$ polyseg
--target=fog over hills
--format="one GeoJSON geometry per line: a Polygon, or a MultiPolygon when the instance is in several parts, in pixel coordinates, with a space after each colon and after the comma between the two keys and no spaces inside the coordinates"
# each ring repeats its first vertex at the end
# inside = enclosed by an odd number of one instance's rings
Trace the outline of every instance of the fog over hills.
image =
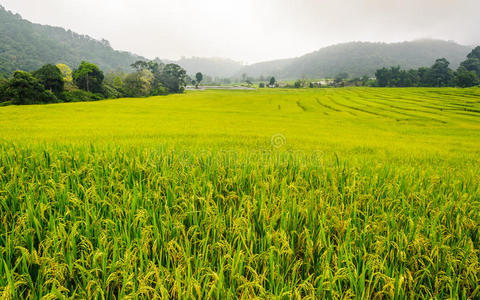
{"type": "MultiPolygon", "coordinates": [[[[188,74],[200,72],[213,77],[232,77],[241,78],[244,73],[250,77],[275,76],[279,79],[312,78],[332,77],[339,73],[348,73],[350,77],[373,75],[376,69],[391,66],[400,66],[404,68],[415,68],[432,65],[435,59],[444,57],[450,61],[452,68],[456,68],[473,47],[460,45],[452,41],[432,40],[418,40],[409,42],[393,43],[351,42],[326,47],[300,57],[269,61],[248,65],[230,59],[218,58],[203,58],[199,57],[183,58],[177,61],[161,60],[166,63],[176,63],[186,69],[188,74]]],[[[105,71],[132,71],[130,64],[145,57],[130,53],[114,50],[106,40],[97,40],[85,35],[81,35],[59,27],[35,24],[23,19],[20,15],[11,13],[0,6],[0,73],[8,74],[17,69],[32,71],[47,63],[65,63],[74,69],[83,60],[91,61],[105,71]]],[[[157,57],[163,57],[160,52],[157,57]]]]}
{"type": "Polygon", "coordinates": [[[93,62],[105,71],[112,71],[116,70],[131,71],[130,64],[143,57],[131,53],[114,50],[106,40],[101,41],[94,39],[87,35],[83,35],[58,27],[35,24],[21,18],[21,16],[10,12],[0,6],[0,73],[8,74],[18,69],[29,71],[37,69],[43,65],[49,63],[64,63],[73,68],[78,66],[81,61],[84,60],[93,62]]]}
{"type": "Polygon", "coordinates": [[[454,42],[437,40],[419,40],[409,42],[393,43],[352,42],[330,46],[297,58],[258,63],[244,67],[237,75],[244,73],[254,77],[274,75],[280,79],[292,79],[305,77],[312,78],[332,77],[343,72],[348,73],[350,77],[354,77],[366,75],[372,76],[378,68],[392,66],[400,66],[404,68],[415,68],[432,65],[437,58],[445,58],[451,62],[451,67],[456,69],[473,47],[460,45],[454,42]]]}
{"type": "Polygon", "coordinates": [[[394,43],[352,42],[329,46],[300,57],[268,61],[244,66],[239,62],[227,59],[209,58],[183,58],[177,61],[164,60],[164,62],[174,62],[186,69],[188,73],[192,74],[199,71],[211,76],[240,78],[244,74],[253,78],[275,76],[279,79],[316,78],[333,77],[340,73],[348,73],[350,77],[359,77],[364,75],[373,76],[376,70],[383,67],[400,66],[407,69],[431,66],[437,58],[445,58],[450,61],[452,68],[457,68],[473,47],[460,45],[456,42],[428,39],[414,41],[394,43]]]}
{"type": "Polygon", "coordinates": [[[230,77],[240,71],[244,66],[244,64],[230,59],[222,58],[210,58],[194,57],[188,58],[184,57],[179,60],[174,60],[162,59],[162,62],[167,63],[175,63],[180,65],[186,70],[188,74],[194,74],[198,72],[201,72],[209,76],[216,77],[230,77]]]}

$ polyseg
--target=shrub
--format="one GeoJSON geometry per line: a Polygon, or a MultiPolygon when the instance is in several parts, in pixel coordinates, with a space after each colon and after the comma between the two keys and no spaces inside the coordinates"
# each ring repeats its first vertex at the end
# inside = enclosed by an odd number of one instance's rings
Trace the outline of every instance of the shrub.
{"type": "Polygon", "coordinates": [[[72,102],[91,101],[96,101],[104,99],[103,95],[99,94],[96,94],[82,90],[76,89],[76,90],[64,92],[62,96],[62,99],[66,102],[72,102]]]}
{"type": "Polygon", "coordinates": [[[17,71],[13,73],[12,78],[8,81],[5,96],[11,99],[13,104],[22,105],[31,104],[46,103],[50,103],[57,102],[56,96],[50,91],[45,90],[45,87],[41,84],[39,80],[32,76],[30,73],[22,71],[17,71]]]}
{"type": "Polygon", "coordinates": [[[104,84],[102,88],[103,90],[103,95],[104,95],[106,99],[114,99],[122,97],[122,93],[119,90],[112,86],[107,84],[104,84]]]}
{"type": "Polygon", "coordinates": [[[156,88],[151,90],[151,95],[153,96],[166,95],[168,94],[168,90],[164,87],[162,86],[160,86],[156,88]]]}
{"type": "Polygon", "coordinates": [[[0,102],[7,101],[8,99],[6,93],[8,81],[5,79],[0,77],[0,102]]]}

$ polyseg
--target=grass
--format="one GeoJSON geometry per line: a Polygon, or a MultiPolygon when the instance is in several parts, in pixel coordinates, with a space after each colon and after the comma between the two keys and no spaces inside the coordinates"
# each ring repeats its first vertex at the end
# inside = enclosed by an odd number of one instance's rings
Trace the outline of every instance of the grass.
{"type": "Polygon", "coordinates": [[[5,298],[208,298],[374,298],[391,299],[446,298],[477,299],[480,294],[480,89],[387,89],[347,88],[343,89],[231,91],[196,91],[163,97],[35,106],[10,106],[0,108],[0,293],[5,298]]]}

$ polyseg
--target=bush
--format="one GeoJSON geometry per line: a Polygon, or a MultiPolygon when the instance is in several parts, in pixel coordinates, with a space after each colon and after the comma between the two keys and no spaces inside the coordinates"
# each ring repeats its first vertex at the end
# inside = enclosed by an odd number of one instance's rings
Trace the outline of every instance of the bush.
{"type": "Polygon", "coordinates": [[[11,99],[13,104],[21,105],[58,102],[58,101],[55,95],[50,91],[45,89],[45,87],[41,84],[39,80],[32,76],[30,73],[22,71],[17,71],[13,73],[13,74],[11,79],[7,82],[5,93],[5,97],[11,99]]]}
{"type": "Polygon", "coordinates": [[[8,99],[7,95],[6,94],[7,87],[8,81],[5,79],[0,77],[0,102],[7,101],[8,99]]]}
{"type": "Polygon", "coordinates": [[[167,89],[165,87],[161,86],[160,86],[156,88],[151,90],[151,94],[152,96],[167,95],[168,93],[167,89]]]}
{"type": "Polygon", "coordinates": [[[62,99],[66,102],[72,102],[91,101],[96,101],[104,99],[103,95],[99,94],[96,94],[82,90],[76,89],[76,90],[64,92],[62,96],[62,99]]]}
{"type": "Polygon", "coordinates": [[[103,88],[103,95],[104,95],[106,99],[114,99],[122,97],[122,93],[114,87],[110,85],[106,84],[104,84],[102,88],[103,88]]]}
{"type": "Polygon", "coordinates": [[[34,71],[32,75],[39,80],[40,83],[44,86],[46,90],[50,90],[56,95],[60,95],[64,90],[64,84],[63,75],[57,66],[49,64],[42,66],[38,71],[34,71]]]}

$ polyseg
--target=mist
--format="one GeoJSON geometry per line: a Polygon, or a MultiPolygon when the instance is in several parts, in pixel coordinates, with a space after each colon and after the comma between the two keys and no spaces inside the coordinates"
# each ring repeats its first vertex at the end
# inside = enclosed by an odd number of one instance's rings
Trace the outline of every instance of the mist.
{"type": "Polygon", "coordinates": [[[205,1],[187,0],[167,1],[139,0],[135,1],[119,0],[94,1],[90,0],[46,0],[42,1],[26,0],[0,0],[0,4],[32,22],[63,27],[99,39],[106,38],[115,49],[128,51],[151,58],[177,59],[183,56],[214,57],[223,57],[249,63],[282,58],[299,56],[326,46],[342,42],[363,41],[394,42],[427,38],[450,40],[466,45],[478,44],[480,40],[480,23],[477,16],[480,6],[479,0],[405,0],[401,1],[357,0],[316,1],[312,0],[267,0],[257,1],[209,0],[205,1]]]}

